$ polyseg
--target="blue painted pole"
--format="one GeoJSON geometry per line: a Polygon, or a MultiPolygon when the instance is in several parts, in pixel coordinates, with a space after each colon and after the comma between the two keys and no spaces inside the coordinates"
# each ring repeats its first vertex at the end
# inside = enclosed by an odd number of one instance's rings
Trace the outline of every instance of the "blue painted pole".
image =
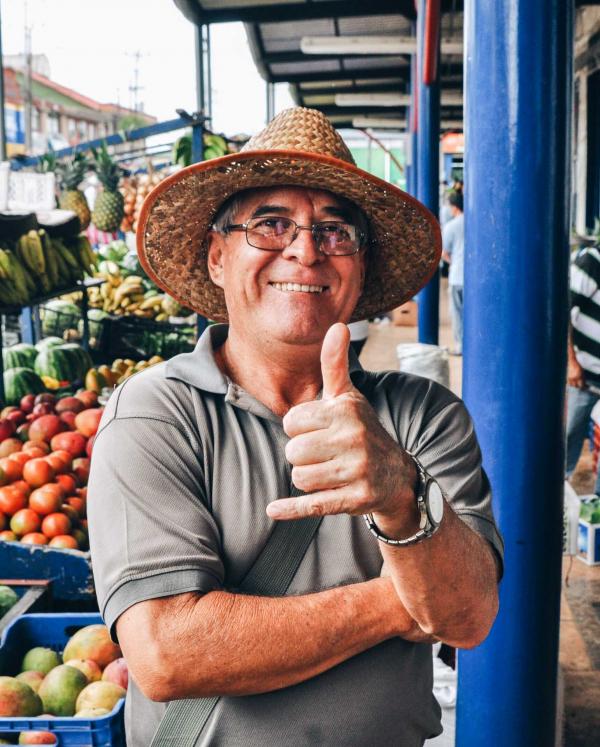
{"type": "MultiPolygon", "coordinates": [[[[425,16],[426,0],[418,0],[417,29],[417,68],[414,80],[417,88],[418,141],[416,171],[416,197],[427,206],[434,215],[438,216],[439,200],[439,75],[431,85],[423,84],[423,56],[425,29],[425,16]]],[[[417,296],[418,306],[418,338],[420,342],[438,345],[439,321],[439,272],[436,273],[428,284],[417,296]]]]}
{"type": "MultiPolygon", "coordinates": [[[[416,104],[416,86],[417,64],[416,55],[411,55],[409,92],[411,99],[411,103],[407,110],[407,159],[410,163],[410,167],[407,170],[406,184],[407,190],[412,196],[416,196],[417,152],[417,128],[418,114],[416,104]]],[[[413,24],[413,33],[415,33],[415,24],[413,24]]]]}
{"type": "Polygon", "coordinates": [[[500,589],[500,613],[488,639],[474,651],[460,652],[456,737],[457,747],[554,747],[562,541],[562,499],[564,464],[564,402],[568,308],[568,154],[572,52],[572,3],[561,0],[513,0],[509,3],[468,0],[465,4],[466,82],[466,226],[464,351],[463,392],[475,424],[495,498],[495,510],[505,542],[505,573],[500,589]]]}

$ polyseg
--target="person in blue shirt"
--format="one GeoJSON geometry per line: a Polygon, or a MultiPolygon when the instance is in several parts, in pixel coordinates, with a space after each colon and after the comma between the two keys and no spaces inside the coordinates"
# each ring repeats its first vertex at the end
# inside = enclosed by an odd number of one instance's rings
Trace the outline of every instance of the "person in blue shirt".
{"type": "Polygon", "coordinates": [[[450,352],[455,355],[462,355],[463,319],[464,253],[464,230],[463,195],[458,192],[453,192],[447,197],[453,217],[443,226],[442,233],[443,252],[441,257],[449,263],[448,284],[450,308],[454,343],[454,347],[450,352]]]}

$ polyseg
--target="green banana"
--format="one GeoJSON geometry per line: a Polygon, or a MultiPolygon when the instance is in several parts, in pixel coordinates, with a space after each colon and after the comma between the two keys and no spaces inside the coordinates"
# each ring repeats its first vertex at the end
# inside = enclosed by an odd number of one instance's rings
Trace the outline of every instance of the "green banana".
{"type": "MultiPolygon", "coordinates": [[[[28,267],[35,273],[43,277],[45,276],[46,270],[46,265],[41,238],[38,232],[34,230],[30,230],[27,235],[27,244],[29,251],[30,262],[27,263],[28,267]]],[[[42,285],[48,284],[42,280],[42,285]]]]}
{"type": "Polygon", "coordinates": [[[59,269],[56,254],[53,248],[49,237],[45,230],[39,230],[39,235],[43,251],[46,268],[46,273],[52,289],[59,288],[61,279],[59,273],[59,269]]]}

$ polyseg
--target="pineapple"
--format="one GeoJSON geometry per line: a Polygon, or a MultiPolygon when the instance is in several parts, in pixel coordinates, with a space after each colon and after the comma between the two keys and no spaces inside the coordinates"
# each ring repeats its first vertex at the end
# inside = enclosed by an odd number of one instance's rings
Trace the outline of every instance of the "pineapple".
{"type": "Polygon", "coordinates": [[[59,204],[62,209],[70,210],[76,213],[80,220],[82,230],[85,230],[89,225],[91,216],[87,201],[82,191],[78,189],[79,184],[83,181],[85,174],[89,167],[87,158],[80,152],[75,154],[71,160],[63,164],[60,168],[61,179],[63,190],[59,199],[59,204]]]}
{"type": "Polygon", "coordinates": [[[124,215],[124,197],[117,189],[122,170],[110,156],[104,142],[99,152],[93,151],[96,164],[97,175],[104,188],[102,192],[97,196],[92,213],[92,221],[99,230],[110,232],[116,231],[119,227],[124,215]]]}

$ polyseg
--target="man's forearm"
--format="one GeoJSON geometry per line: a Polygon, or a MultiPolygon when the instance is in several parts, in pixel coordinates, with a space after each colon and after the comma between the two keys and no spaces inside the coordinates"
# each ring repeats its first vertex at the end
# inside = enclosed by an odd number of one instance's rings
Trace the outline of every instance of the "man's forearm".
{"type": "Polygon", "coordinates": [[[134,678],[146,695],[156,701],[215,695],[238,695],[255,694],[290,686],[315,676],[343,661],[394,636],[420,641],[430,640],[418,627],[399,601],[390,578],[381,578],[304,596],[277,598],[254,597],[218,591],[204,595],[188,594],[143,602],[127,610],[118,620],[117,627],[120,642],[134,678]]]}
{"type": "MultiPolygon", "coordinates": [[[[403,604],[422,630],[451,645],[467,648],[477,645],[485,638],[495,618],[498,607],[497,582],[497,569],[493,551],[486,541],[468,527],[446,503],[444,517],[439,530],[433,537],[411,547],[399,548],[379,543],[388,571],[403,604]]],[[[395,535],[396,528],[382,522],[381,530],[390,536],[402,536],[401,532],[395,535]]]]}

